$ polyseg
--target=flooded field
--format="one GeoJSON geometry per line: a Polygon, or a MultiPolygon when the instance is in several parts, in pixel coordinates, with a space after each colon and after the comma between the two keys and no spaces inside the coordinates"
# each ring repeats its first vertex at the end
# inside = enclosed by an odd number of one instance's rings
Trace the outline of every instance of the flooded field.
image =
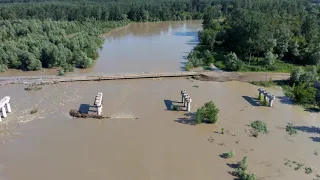
{"type": "Polygon", "coordinates": [[[239,82],[203,82],[180,78],[170,79],[128,80],[100,82],[66,83],[44,86],[42,90],[26,92],[23,85],[16,85],[4,86],[0,88],[0,94],[11,95],[13,113],[9,114],[0,125],[0,179],[7,180],[77,179],[81,180],[94,179],[115,179],[119,180],[134,179],[144,180],[155,179],[179,179],[187,180],[202,179],[206,180],[217,179],[230,180],[235,178],[229,172],[233,170],[232,165],[247,155],[249,162],[249,172],[255,172],[260,179],[285,180],[313,179],[320,170],[319,157],[314,152],[320,152],[319,114],[307,112],[302,108],[290,105],[290,101],[285,98],[280,88],[268,89],[278,97],[273,108],[261,106],[254,101],[258,95],[257,86],[239,82]],[[192,98],[191,111],[193,112],[204,103],[211,100],[215,102],[220,110],[219,121],[214,125],[205,124],[194,126],[192,119],[184,112],[175,112],[170,110],[171,103],[180,105],[180,90],[185,88],[192,98]],[[95,96],[99,91],[104,93],[103,114],[112,118],[103,120],[89,119],[73,119],[68,114],[69,110],[92,105],[95,96]],[[250,136],[247,124],[256,120],[267,122],[269,133],[255,138],[250,136]],[[284,166],[285,158],[300,162],[313,169],[313,173],[305,175],[304,168],[295,172],[294,167],[284,166]],[[289,136],[285,131],[285,127],[288,122],[294,123],[298,129],[298,135],[294,137],[289,136]],[[232,149],[237,153],[234,158],[227,160],[222,159],[219,155],[232,149]],[[38,109],[38,113],[31,115],[31,109],[38,109]],[[223,127],[227,133],[219,134],[223,127]]]}

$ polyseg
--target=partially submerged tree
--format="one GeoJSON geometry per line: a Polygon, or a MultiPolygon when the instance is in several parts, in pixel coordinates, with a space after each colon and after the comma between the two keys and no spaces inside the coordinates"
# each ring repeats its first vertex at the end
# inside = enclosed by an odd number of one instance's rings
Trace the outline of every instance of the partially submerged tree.
{"type": "Polygon", "coordinates": [[[218,121],[218,116],[219,110],[216,106],[214,102],[211,101],[206,103],[203,106],[198,109],[195,116],[196,122],[198,124],[205,122],[212,124],[216,123],[217,119],[218,121]]]}

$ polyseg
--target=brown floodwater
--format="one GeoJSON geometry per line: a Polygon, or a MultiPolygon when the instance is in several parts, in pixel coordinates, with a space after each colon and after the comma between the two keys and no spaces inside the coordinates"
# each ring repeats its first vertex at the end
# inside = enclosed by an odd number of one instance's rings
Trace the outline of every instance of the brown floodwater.
{"type": "Polygon", "coordinates": [[[273,108],[260,106],[256,100],[258,87],[250,84],[238,82],[207,82],[195,81],[182,78],[167,79],[126,80],[116,81],[62,83],[53,85],[43,86],[43,90],[26,92],[23,85],[9,85],[0,87],[0,95],[11,95],[13,112],[9,114],[0,125],[0,180],[41,180],[72,179],[85,180],[89,179],[134,180],[166,179],[189,180],[199,179],[208,180],[217,179],[230,180],[235,178],[227,172],[232,171],[231,165],[248,155],[249,160],[249,172],[255,172],[260,179],[285,180],[292,180],[311,179],[320,168],[319,157],[314,155],[314,151],[320,151],[319,114],[305,111],[300,107],[290,105],[290,101],[286,100],[280,88],[272,88],[268,90],[278,97],[273,108]],[[180,89],[186,89],[192,99],[192,112],[208,101],[213,100],[220,110],[219,119],[216,125],[205,124],[194,126],[192,120],[183,112],[176,112],[170,111],[171,104],[181,105],[180,89]],[[95,96],[99,91],[104,93],[103,114],[111,118],[102,120],[92,119],[73,119],[67,114],[70,109],[85,109],[92,105],[95,96]],[[255,138],[249,136],[247,124],[256,120],[267,122],[269,133],[255,138]],[[314,172],[310,175],[304,174],[304,168],[299,171],[284,165],[285,158],[297,161],[313,168],[314,172]],[[293,137],[287,135],[284,129],[289,121],[300,127],[299,134],[293,137]],[[229,160],[222,159],[219,155],[230,150],[235,150],[236,156],[229,160]],[[30,111],[36,108],[39,112],[31,116],[30,111]],[[221,128],[225,128],[225,135],[219,134],[221,128]]]}
{"type": "MultiPolygon", "coordinates": [[[[277,96],[273,108],[261,106],[257,100],[257,86],[236,81],[228,82],[204,82],[181,78],[171,79],[152,79],[63,83],[45,86],[39,91],[24,91],[24,85],[14,85],[0,86],[0,96],[11,96],[12,111],[0,124],[0,180],[55,180],[59,179],[96,180],[151,180],[172,180],[193,180],[197,179],[208,180],[230,180],[235,178],[231,175],[233,164],[245,157],[248,156],[249,172],[257,174],[258,179],[283,180],[292,180],[311,179],[320,173],[319,157],[314,152],[320,152],[320,113],[309,112],[298,106],[293,106],[289,99],[285,97],[280,88],[268,88],[268,91],[277,96]],[[207,101],[214,101],[220,110],[218,122],[213,125],[205,124],[195,125],[191,115],[207,101]],[[103,114],[111,119],[73,119],[68,114],[70,109],[81,109],[92,113],[96,110],[91,107],[95,96],[99,91],[104,93],[103,114]],[[180,93],[181,89],[186,89],[192,99],[191,114],[184,111],[176,112],[170,110],[173,103],[182,107],[180,93]],[[250,136],[250,128],[246,125],[256,120],[267,122],[269,132],[256,138],[250,136]],[[314,171],[310,174],[305,174],[304,167],[295,171],[295,164],[284,166],[285,158],[302,163],[314,171]],[[289,136],[284,129],[289,121],[298,127],[298,136],[289,136]],[[236,151],[236,156],[227,160],[220,157],[221,154],[232,150],[236,151]],[[35,115],[29,112],[35,109],[39,110],[35,115]],[[222,128],[226,129],[224,135],[220,134],[222,128]]],[[[93,74],[103,73],[109,74],[141,72],[180,71],[188,53],[197,43],[197,32],[201,27],[201,21],[182,22],[136,23],[118,29],[106,34],[106,40],[98,60],[93,68],[74,73],[93,74]]],[[[9,75],[21,75],[56,74],[56,70],[44,70],[40,72],[32,72],[8,71],[9,75]]]]}
{"type": "MultiPolygon", "coordinates": [[[[198,32],[202,27],[202,21],[198,20],[192,20],[188,21],[175,21],[159,22],[133,23],[127,26],[118,28],[106,34],[104,43],[99,51],[99,56],[92,68],[84,69],[76,69],[72,74],[119,74],[130,73],[153,72],[175,72],[183,70],[184,64],[187,62],[186,57],[191,50],[198,44],[198,32]]],[[[58,69],[41,69],[43,70],[32,72],[25,72],[18,70],[10,70],[4,73],[0,73],[0,76],[15,76],[54,75],[58,74],[58,69]]]]}

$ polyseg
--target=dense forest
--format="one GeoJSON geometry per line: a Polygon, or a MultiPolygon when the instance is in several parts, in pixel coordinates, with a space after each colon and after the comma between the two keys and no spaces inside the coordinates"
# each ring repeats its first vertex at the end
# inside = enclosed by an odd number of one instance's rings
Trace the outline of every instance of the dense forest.
{"type": "Polygon", "coordinates": [[[126,23],[127,22],[108,22],[104,23],[92,21],[78,22],[57,21],[47,20],[34,20],[0,20],[0,41],[2,42],[0,45],[0,70],[4,72],[8,68],[13,68],[25,70],[38,70],[42,68],[63,67],[65,71],[72,71],[73,67],[86,68],[91,66],[93,62],[98,56],[97,50],[102,44],[103,40],[99,35],[103,32],[126,23]]]}
{"type": "Polygon", "coordinates": [[[319,1],[299,0],[233,0],[228,5],[219,4],[211,6],[205,10],[203,25],[204,30],[199,33],[200,44],[189,54],[187,69],[199,66],[206,66],[213,63],[221,69],[233,71],[263,71],[267,70],[276,71],[288,71],[298,65],[320,65],[320,8],[319,1]]]}
{"type": "Polygon", "coordinates": [[[162,0],[158,1],[148,0],[119,0],[115,1],[107,0],[84,0],[80,1],[70,0],[63,0],[59,1],[53,0],[0,0],[0,72],[6,71],[9,68],[13,68],[25,70],[37,70],[43,68],[62,67],[66,72],[72,71],[74,67],[85,68],[90,67],[98,56],[97,51],[103,42],[103,40],[100,34],[116,27],[124,25],[132,21],[159,21],[170,20],[201,19],[203,13],[206,8],[219,2],[216,0],[162,0]]]}

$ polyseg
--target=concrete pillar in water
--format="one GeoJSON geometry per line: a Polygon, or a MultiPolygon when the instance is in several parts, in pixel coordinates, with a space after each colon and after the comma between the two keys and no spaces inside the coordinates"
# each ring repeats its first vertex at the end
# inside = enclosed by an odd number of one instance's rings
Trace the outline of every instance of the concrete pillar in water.
{"type": "Polygon", "coordinates": [[[8,116],[7,115],[6,111],[5,106],[3,106],[1,107],[2,115],[4,118],[8,116]]]}
{"type": "Polygon", "coordinates": [[[185,99],[184,103],[184,107],[188,106],[187,105],[187,99],[191,97],[187,94],[186,94],[184,98],[185,99]]]}
{"type": "Polygon", "coordinates": [[[266,92],[262,93],[264,94],[264,102],[267,102],[267,93],[266,92]]]}
{"type": "Polygon", "coordinates": [[[6,104],[7,112],[10,113],[12,112],[11,107],[9,102],[7,103],[6,104]]]}
{"type": "Polygon", "coordinates": [[[258,97],[260,101],[261,97],[261,96],[265,90],[261,88],[258,89],[259,93],[259,97],[258,97]]]}
{"type": "Polygon", "coordinates": [[[95,105],[97,109],[97,113],[100,117],[102,114],[102,105],[103,97],[103,93],[99,92],[101,93],[99,93],[96,95],[94,105],[95,105]]]}
{"type": "Polygon", "coordinates": [[[100,117],[102,114],[102,105],[99,107],[97,107],[97,112],[100,117]]]}
{"type": "Polygon", "coordinates": [[[11,107],[9,103],[10,99],[10,97],[8,96],[6,96],[0,100],[0,109],[1,113],[0,118],[0,122],[2,122],[1,116],[5,118],[6,116],[7,118],[7,112],[11,113],[9,112],[11,112],[11,107]]]}
{"type": "Polygon", "coordinates": [[[184,97],[186,93],[186,90],[182,90],[181,93],[181,102],[184,103],[184,97]]]}
{"type": "Polygon", "coordinates": [[[271,95],[269,98],[269,107],[273,107],[273,103],[275,99],[275,96],[271,95]]]}
{"type": "Polygon", "coordinates": [[[192,101],[190,97],[186,100],[187,102],[187,111],[190,112],[191,110],[191,103],[192,101]]]}

